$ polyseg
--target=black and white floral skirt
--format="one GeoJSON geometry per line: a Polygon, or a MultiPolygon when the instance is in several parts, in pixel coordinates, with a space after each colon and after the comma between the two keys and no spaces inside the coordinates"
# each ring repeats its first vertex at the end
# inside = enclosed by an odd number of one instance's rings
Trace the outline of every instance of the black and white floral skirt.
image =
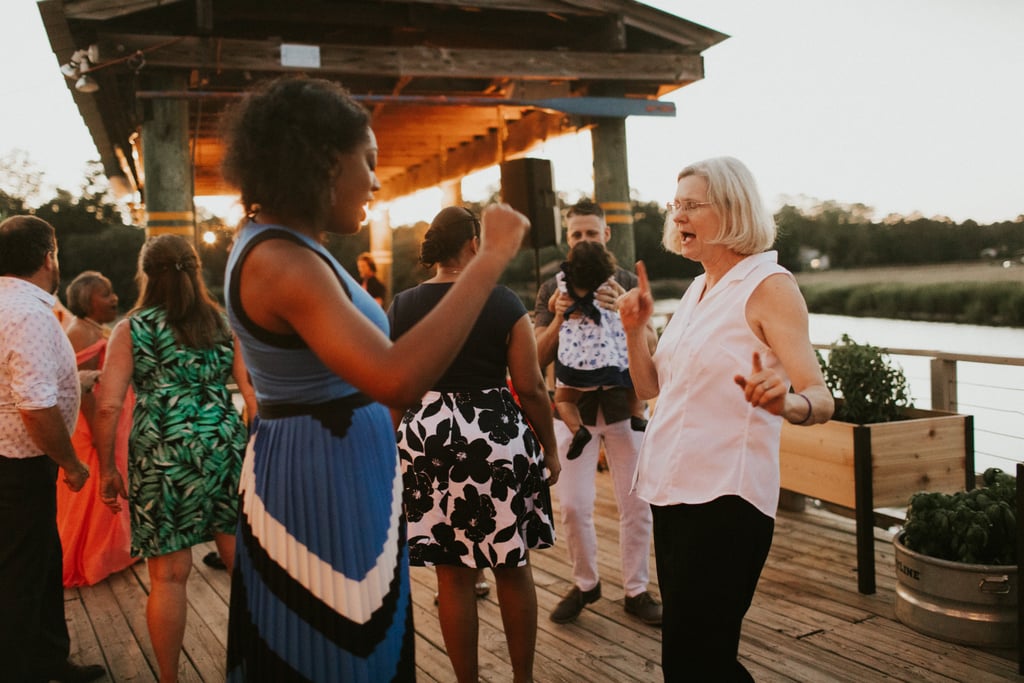
{"type": "Polygon", "coordinates": [[[507,387],[455,393],[427,392],[418,409],[407,411],[398,429],[398,446],[402,464],[410,566],[451,565],[469,567],[516,567],[526,565],[528,549],[548,548],[555,542],[549,488],[540,445],[507,387]]]}

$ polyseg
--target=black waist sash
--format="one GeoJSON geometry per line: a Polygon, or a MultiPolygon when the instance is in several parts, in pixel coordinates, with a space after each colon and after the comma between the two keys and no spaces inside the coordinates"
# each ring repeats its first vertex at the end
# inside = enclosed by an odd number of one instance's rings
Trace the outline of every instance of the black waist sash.
{"type": "Polygon", "coordinates": [[[258,413],[260,418],[268,420],[302,416],[311,416],[338,437],[344,437],[351,425],[353,413],[359,408],[375,402],[361,391],[346,396],[315,404],[283,403],[258,403],[258,413]]]}

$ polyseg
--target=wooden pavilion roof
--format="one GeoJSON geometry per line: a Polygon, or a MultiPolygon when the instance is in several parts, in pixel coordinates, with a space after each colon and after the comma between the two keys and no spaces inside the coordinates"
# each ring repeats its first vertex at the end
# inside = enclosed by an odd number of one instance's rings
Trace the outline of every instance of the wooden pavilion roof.
{"type": "Polygon", "coordinates": [[[674,113],[674,104],[657,102],[657,98],[704,77],[702,51],[728,37],[724,34],[631,0],[164,0],[43,0],[38,4],[58,65],[68,64],[77,51],[92,48],[94,63],[86,73],[100,86],[94,93],[78,92],[74,80],[66,81],[112,183],[142,188],[140,129],[152,101],[163,97],[187,100],[196,196],[231,192],[218,172],[223,149],[217,135],[219,115],[229,103],[254,82],[286,72],[302,72],[339,81],[370,107],[381,151],[378,172],[383,187],[376,197],[387,201],[520,155],[544,140],[591,126],[603,116],[618,117],[633,113],[662,115],[674,113]],[[170,72],[188,87],[171,91],[158,89],[170,72]]]}

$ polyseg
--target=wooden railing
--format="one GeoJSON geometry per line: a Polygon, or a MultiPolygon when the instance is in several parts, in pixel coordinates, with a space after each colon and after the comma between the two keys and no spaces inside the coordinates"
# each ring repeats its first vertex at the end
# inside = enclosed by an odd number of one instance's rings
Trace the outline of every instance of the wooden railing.
{"type": "MultiPolygon", "coordinates": [[[[930,408],[934,410],[975,414],[975,431],[984,432],[989,430],[991,414],[1011,414],[1021,416],[1000,420],[1001,424],[1009,426],[1009,432],[999,431],[1000,440],[1010,445],[1002,447],[998,453],[984,453],[982,461],[998,458],[1005,472],[1013,472],[1017,461],[1024,461],[1024,371],[1015,372],[1016,376],[1008,380],[1008,386],[988,387],[989,391],[984,393],[1008,393],[1014,397],[1008,402],[1002,402],[992,399],[982,404],[962,405],[960,398],[959,366],[963,363],[1024,368],[1024,358],[978,354],[955,353],[942,351],[885,347],[885,351],[891,356],[904,356],[930,359],[929,369],[930,391],[930,408]]],[[[833,346],[829,344],[814,344],[816,349],[827,351],[833,346]]]]}

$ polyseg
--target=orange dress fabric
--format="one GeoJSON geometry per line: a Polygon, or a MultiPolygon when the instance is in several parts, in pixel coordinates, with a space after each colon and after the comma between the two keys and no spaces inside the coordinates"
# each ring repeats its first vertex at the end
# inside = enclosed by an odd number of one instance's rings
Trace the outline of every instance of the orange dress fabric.
{"type": "MultiPolygon", "coordinates": [[[[78,458],[89,467],[91,475],[79,492],[73,493],[65,485],[57,486],[57,522],[63,550],[63,583],[65,587],[92,585],[129,566],[137,560],[130,555],[130,518],[127,504],[123,504],[120,512],[115,514],[99,499],[100,468],[90,426],[81,411],[71,440],[78,458]]],[[[118,424],[115,445],[115,463],[122,477],[127,482],[128,437],[131,426],[134,396],[130,387],[118,424]]],[[[78,365],[98,356],[101,368],[105,358],[107,339],[101,339],[76,354],[78,365]]]]}

